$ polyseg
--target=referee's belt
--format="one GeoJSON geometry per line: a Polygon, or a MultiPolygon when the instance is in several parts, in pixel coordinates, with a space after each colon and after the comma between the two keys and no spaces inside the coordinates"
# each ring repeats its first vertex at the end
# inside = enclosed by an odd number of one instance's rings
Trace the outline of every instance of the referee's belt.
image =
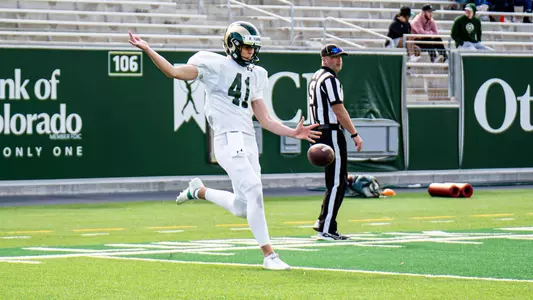
{"type": "Polygon", "coordinates": [[[340,124],[322,124],[317,127],[318,130],[341,130],[342,128],[340,124]]]}

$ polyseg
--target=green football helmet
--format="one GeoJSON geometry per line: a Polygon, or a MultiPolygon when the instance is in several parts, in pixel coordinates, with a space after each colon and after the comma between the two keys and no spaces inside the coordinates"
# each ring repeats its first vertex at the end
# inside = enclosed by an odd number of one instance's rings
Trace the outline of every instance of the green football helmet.
{"type": "Polygon", "coordinates": [[[251,64],[255,64],[259,61],[258,54],[261,47],[261,37],[256,27],[251,23],[242,21],[238,21],[229,25],[224,36],[224,47],[227,54],[241,66],[247,66],[251,64]],[[254,48],[255,51],[250,60],[243,59],[241,55],[241,50],[243,45],[247,45],[254,48]]]}

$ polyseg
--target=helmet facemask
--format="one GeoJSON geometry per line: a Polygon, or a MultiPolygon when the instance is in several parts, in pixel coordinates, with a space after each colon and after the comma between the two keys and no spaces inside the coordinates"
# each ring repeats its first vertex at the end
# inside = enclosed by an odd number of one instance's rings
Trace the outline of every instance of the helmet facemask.
{"type": "Polygon", "coordinates": [[[232,57],[232,59],[242,66],[246,66],[257,63],[259,61],[258,54],[261,47],[261,39],[255,26],[247,22],[235,22],[229,26],[226,32],[224,42],[224,46],[226,53],[232,57]],[[254,50],[254,52],[250,59],[246,60],[242,58],[242,49],[244,45],[251,46],[254,50]]]}

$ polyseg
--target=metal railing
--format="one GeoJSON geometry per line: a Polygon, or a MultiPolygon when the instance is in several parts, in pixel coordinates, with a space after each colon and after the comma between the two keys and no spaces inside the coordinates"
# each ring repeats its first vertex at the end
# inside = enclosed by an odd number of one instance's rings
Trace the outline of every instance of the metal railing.
{"type": "Polygon", "coordinates": [[[204,1],[202,0],[198,0],[197,5],[197,10],[198,14],[203,14],[204,12],[204,1]]]}
{"type": "Polygon", "coordinates": [[[294,7],[292,3],[288,1],[284,0],[277,0],[283,3],[287,4],[291,6],[290,11],[291,9],[291,17],[290,19],[273,13],[257,7],[234,0],[227,0],[228,13],[228,17],[230,24],[232,21],[231,4],[237,4],[252,10],[271,16],[291,24],[290,39],[290,44],[292,44],[294,37],[294,7]]]}
{"type": "Polygon", "coordinates": [[[327,33],[327,22],[330,21],[334,21],[347,26],[369,34],[374,35],[380,38],[382,38],[389,41],[389,43],[392,43],[392,39],[389,37],[373,31],[369,29],[358,26],[340,19],[333,17],[326,17],[324,20],[324,34],[325,36],[330,38],[339,40],[356,47],[359,48],[367,48],[363,46],[341,38],[327,33]]]}
{"type": "Polygon", "coordinates": [[[292,2],[285,0],[277,0],[280,2],[288,5],[291,7],[290,10],[290,19],[291,23],[290,36],[290,44],[292,45],[294,38],[294,5],[292,2]]]}
{"type": "MultiPolygon", "coordinates": [[[[442,34],[438,35],[413,34],[412,34],[404,34],[405,40],[404,46],[406,43],[413,44],[440,44],[447,45],[450,50],[452,49],[453,41],[451,36],[442,34]],[[418,38],[425,37],[431,37],[440,38],[444,41],[441,42],[437,41],[423,41],[415,39],[407,39],[410,37],[418,38]]],[[[520,46],[533,46],[533,42],[515,41],[500,41],[488,40],[481,42],[485,45],[520,46]]],[[[526,34],[529,35],[529,33],[526,34]]]]}
{"type": "Polygon", "coordinates": [[[449,35],[433,34],[404,34],[403,38],[404,38],[403,48],[407,48],[407,44],[438,44],[447,45],[450,50],[452,46],[452,40],[450,36],[449,35]],[[424,41],[417,38],[439,38],[443,40],[441,41],[424,41]]]}

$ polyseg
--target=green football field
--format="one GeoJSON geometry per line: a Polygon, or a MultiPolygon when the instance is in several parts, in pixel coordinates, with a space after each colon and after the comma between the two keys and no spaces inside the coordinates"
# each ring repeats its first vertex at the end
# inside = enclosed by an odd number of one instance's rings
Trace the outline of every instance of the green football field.
{"type": "Polygon", "coordinates": [[[350,241],[340,242],[317,241],[311,227],[316,219],[321,203],[318,196],[266,198],[265,208],[274,247],[284,260],[293,267],[290,271],[275,272],[262,269],[262,256],[244,219],[240,219],[206,201],[192,201],[177,207],[173,200],[136,202],[8,207],[0,208],[0,299],[284,299],[533,299],[533,203],[532,190],[478,190],[471,199],[430,198],[426,193],[400,193],[395,197],[376,199],[346,198],[338,217],[340,231],[353,237],[350,241]]]}

